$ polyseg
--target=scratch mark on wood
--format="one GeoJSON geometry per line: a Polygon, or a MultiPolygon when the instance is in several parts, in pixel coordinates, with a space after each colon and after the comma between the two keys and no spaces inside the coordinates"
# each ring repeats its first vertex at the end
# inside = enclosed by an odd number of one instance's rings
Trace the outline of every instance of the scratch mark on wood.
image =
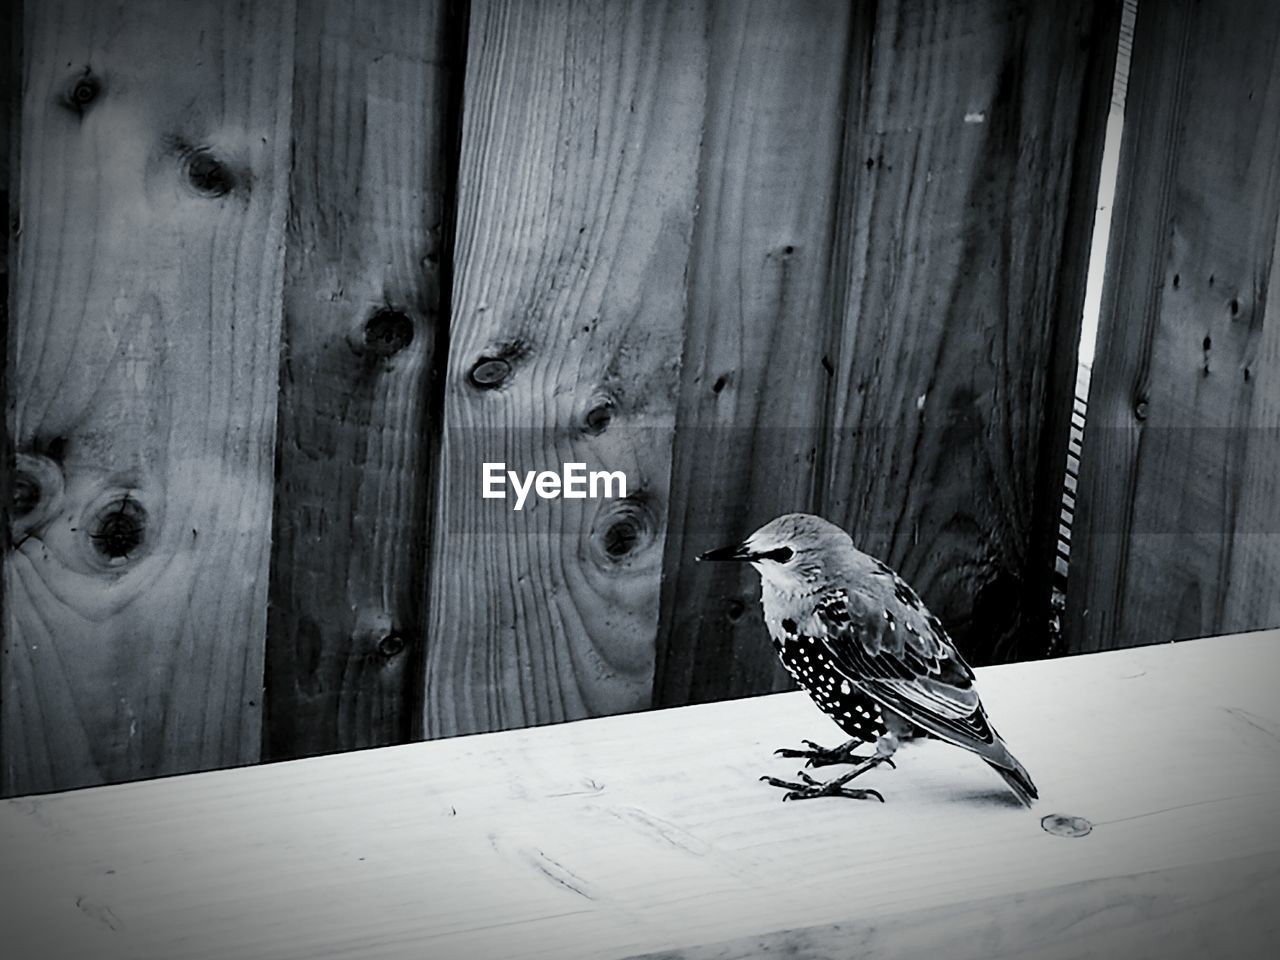
{"type": "Polygon", "coordinates": [[[1280,743],[1280,732],[1264,719],[1253,713],[1241,708],[1229,707],[1225,709],[1227,713],[1244,724],[1266,735],[1280,743]]]}
{"type": "Polygon", "coordinates": [[[588,778],[582,782],[586,789],[547,794],[548,797],[588,796],[597,794],[604,790],[605,785],[601,783],[597,783],[594,779],[588,778]]]}
{"type": "Polygon", "coordinates": [[[96,903],[82,896],[76,898],[75,905],[83,913],[90,918],[106,926],[113,931],[119,931],[123,925],[110,907],[96,903]]]}
{"type": "Polygon", "coordinates": [[[1225,802],[1236,801],[1251,797],[1273,795],[1274,791],[1265,790],[1248,793],[1239,793],[1165,807],[1129,816],[1103,821],[1096,821],[1094,826],[1101,826],[1137,820],[1185,809],[1225,802]]]}
{"type": "Polygon", "coordinates": [[[619,809],[611,809],[607,812],[617,819],[635,826],[671,847],[699,857],[706,857],[712,850],[710,844],[673,823],[637,807],[627,807],[619,809]]]}
{"type": "Polygon", "coordinates": [[[562,864],[539,849],[521,849],[521,855],[527,863],[554,883],[586,899],[594,901],[595,897],[584,889],[585,882],[562,864]]]}

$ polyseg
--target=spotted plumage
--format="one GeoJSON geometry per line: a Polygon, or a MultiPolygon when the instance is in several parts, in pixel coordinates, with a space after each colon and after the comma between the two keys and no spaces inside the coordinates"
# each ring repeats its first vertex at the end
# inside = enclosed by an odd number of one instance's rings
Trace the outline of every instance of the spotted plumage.
{"type": "Polygon", "coordinates": [[[846,532],[817,517],[791,513],[772,521],[739,545],[702,555],[704,559],[749,561],[761,574],[765,621],[779,657],[794,678],[851,739],[843,746],[829,750],[807,741],[810,749],[778,751],[785,756],[804,756],[812,765],[857,762],[853,772],[822,784],[803,774],[801,783],[764,778],[789,790],[788,799],[821,796],[881,797],[874,791],[849,789],[845,784],[876,764],[889,761],[901,739],[919,730],[977,754],[998,772],[1022,802],[1029,803],[1038,796],[1033,782],[990,724],[976,691],[974,675],[939,622],[917,595],[888,565],[857,550],[846,532]],[[875,756],[863,758],[851,752],[862,744],[876,744],[875,756]]]}
{"type": "MultiPolygon", "coordinates": [[[[784,618],[780,623],[782,636],[774,641],[782,663],[798,684],[808,692],[819,708],[832,718],[851,739],[873,744],[887,732],[879,704],[837,672],[822,637],[799,632],[795,620],[784,618]]],[[[848,608],[842,603],[833,605],[826,615],[834,625],[840,622],[848,608]]]]}

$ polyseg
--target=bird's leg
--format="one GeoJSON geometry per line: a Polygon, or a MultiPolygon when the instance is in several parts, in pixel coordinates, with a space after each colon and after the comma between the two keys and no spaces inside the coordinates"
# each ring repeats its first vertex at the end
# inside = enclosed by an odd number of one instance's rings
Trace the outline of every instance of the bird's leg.
{"type": "Polygon", "coordinates": [[[806,749],[781,748],[775,751],[775,755],[790,758],[806,758],[805,767],[817,767],[848,763],[863,764],[872,758],[856,755],[855,750],[864,742],[857,739],[850,739],[836,748],[825,748],[810,740],[801,740],[806,749]]]}
{"type": "Polygon", "coordinates": [[[762,777],[761,780],[773,786],[789,790],[782,799],[787,800],[809,799],[827,796],[857,799],[876,799],[884,803],[884,798],[878,791],[869,789],[856,789],[845,787],[850,781],[882,763],[892,763],[889,756],[878,755],[864,759],[851,771],[826,782],[819,781],[802,770],[796,773],[801,782],[791,782],[768,776],[762,777]]]}
{"type": "MultiPolygon", "coordinates": [[[[883,763],[895,766],[891,758],[898,744],[898,739],[893,732],[886,732],[877,742],[877,754],[869,758],[855,758],[859,764],[852,770],[827,782],[818,781],[802,770],[796,773],[801,782],[791,782],[768,776],[760,777],[762,781],[776,787],[788,790],[782,800],[794,800],[809,799],[827,796],[860,799],[874,798],[884,802],[883,796],[876,790],[847,788],[846,784],[871,769],[883,763]]],[[[823,751],[829,753],[844,751],[848,757],[853,740],[834,751],[823,751]]],[[[807,741],[811,748],[822,749],[807,741]]]]}
{"type": "Polygon", "coordinates": [[[854,799],[876,799],[883,803],[885,798],[877,791],[872,789],[855,789],[844,786],[852,779],[881,762],[875,758],[848,773],[827,782],[818,781],[802,770],[796,773],[801,782],[790,782],[769,776],[761,777],[762,781],[789,791],[783,796],[783,800],[797,800],[824,797],[842,797],[854,799]]]}

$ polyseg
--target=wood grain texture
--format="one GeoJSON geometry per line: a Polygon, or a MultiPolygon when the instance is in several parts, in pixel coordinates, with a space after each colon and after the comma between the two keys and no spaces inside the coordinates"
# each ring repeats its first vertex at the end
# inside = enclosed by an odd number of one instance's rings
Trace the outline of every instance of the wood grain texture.
{"type": "Polygon", "coordinates": [[[712,945],[756,942],[804,957],[1250,957],[1242,948],[1276,937],[1280,842],[1274,823],[1280,789],[1279,631],[979,669],[977,681],[992,715],[1041,788],[1042,800],[1030,812],[1012,803],[999,779],[975,757],[938,742],[917,743],[863,781],[885,792],[884,805],[833,799],[784,804],[757,776],[795,771],[770,751],[805,736],[828,742],[839,731],[797,692],[17,800],[0,803],[0,925],[12,960],[95,957],[99,960],[270,960],[442,958],[597,960],[664,951],[695,957],[761,955],[712,945]],[[1039,819],[1054,813],[1086,817],[1094,829],[1079,839],[1048,834],[1039,819]]]}
{"type": "MultiPolygon", "coordinates": [[[[4,219],[0,234],[0,345],[7,347],[9,339],[13,264],[18,223],[18,200],[16,168],[19,155],[18,125],[20,116],[22,17],[21,3],[16,0],[0,0],[0,31],[6,59],[0,66],[0,214],[4,219]]],[[[12,468],[15,460],[9,430],[8,415],[0,418],[0,531],[8,532],[12,494],[12,468]]],[[[4,577],[0,575],[0,651],[4,650],[3,637],[7,628],[7,591],[4,577]]],[[[0,363],[0,396],[8,398],[8,363],[0,363]]],[[[4,699],[3,666],[0,666],[0,703],[4,699]]],[[[0,718],[4,710],[0,704],[0,718]]]]}
{"type": "Polygon", "coordinates": [[[1274,853],[1081,882],[1057,888],[969,902],[939,910],[904,913],[877,919],[778,932],[721,943],[644,955],[631,960],[746,960],[781,955],[791,960],[827,960],[838,957],[912,960],[941,952],[950,960],[987,960],[1019,956],[1041,960],[1113,956],[1145,960],[1194,960],[1207,956],[1245,960],[1258,960],[1273,949],[1280,925],[1273,908],[1280,891],[1280,873],[1274,853]]]}
{"type": "Polygon", "coordinates": [[[654,701],[664,707],[790,687],[758,616],[759,578],[747,565],[695,563],[699,552],[737,541],[778,514],[813,507],[814,471],[830,360],[824,354],[830,317],[829,276],[836,225],[841,139],[849,72],[852,7],[843,3],[756,2],[714,5],[710,28],[707,115],[699,177],[699,211],[688,281],[689,315],[679,400],[654,701]]]}
{"type": "Polygon", "coordinates": [[[457,280],[446,387],[443,474],[433,533],[425,733],[438,736],[644,708],[650,704],[673,425],[686,308],[684,282],[694,215],[706,69],[705,10],[701,3],[480,2],[472,6],[458,193],[457,280]],[[481,499],[481,464],[488,460],[518,471],[557,469],[566,461],[627,474],[626,499],[536,501],[515,513],[510,501],[481,499]]]}
{"type": "Polygon", "coordinates": [[[284,222],[286,212],[293,12],[290,4],[137,3],[121,7],[69,0],[26,7],[21,160],[21,210],[9,359],[11,433],[19,461],[11,546],[5,562],[9,606],[4,640],[1,790],[24,792],[248,762],[258,758],[284,222]]]}
{"type": "MultiPolygon", "coordinates": [[[[20,106],[23,16],[21,0],[0,0],[0,27],[3,31],[3,48],[5,59],[0,75],[0,189],[7,198],[11,190],[19,140],[17,128],[20,116],[20,106]]],[[[8,254],[11,230],[17,219],[5,208],[6,220],[3,239],[5,256],[0,264],[0,270],[8,271],[8,254]]]]}
{"type": "Polygon", "coordinates": [[[828,443],[821,452],[822,513],[848,528],[861,548],[886,560],[912,582],[975,662],[1044,655],[1049,643],[1050,581],[1071,401],[1071,365],[1059,352],[1074,350],[1089,246],[1087,206],[1094,202],[1118,17],[1110,0],[1081,4],[977,0],[965,3],[908,2],[877,7],[865,70],[855,81],[847,119],[837,315],[827,350],[835,372],[828,398],[828,443]]]}
{"type": "Polygon", "coordinates": [[[1068,593],[1068,647],[1077,652],[1280,624],[1280,594],[1272,587],[1280,574],[1280,297],[1275,291],[1280,182],[1280,8],[1268,3],[1181,2],[1140,5],[1136,27],[1125,126],[1095,368],[1090,391],[1068,593]]]}
{"type": "Polygon", "coordinates": [[[426,525],[439,427],[431,374],[442,359],[441,260],[445,256],[450,98],[452,28],[446,1],[386,0],[356,5],[344,0],[309,0],[299,6],[294,77],[294,159],[284,298],[284,335],[270,618],[266,667],[265,754],[277,758],[406,741],[413,735],[421,713],[426,525]]]}

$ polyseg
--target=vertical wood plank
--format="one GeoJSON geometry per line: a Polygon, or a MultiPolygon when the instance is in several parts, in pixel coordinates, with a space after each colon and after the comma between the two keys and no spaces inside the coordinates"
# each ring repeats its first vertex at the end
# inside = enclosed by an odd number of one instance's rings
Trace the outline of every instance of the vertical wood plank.
{"type": "Polygon", "coordinates": [[[823,512],[845,525],[862,548],[885,559],[910,579],[975,662],[1043,656],[1049,645],[1050,583],[1071,403],[1072,366],[1088,259],[1089,234],[1115,49],[1118,7],[1109,0],[1082,4],[1001,0],[943,3],[922,1],[878,6],[867,64],[849,105],[839,315],[828,351],[836,371],[828,401],[829,444],[823,464],[823,512]]]}
{"type": "Polygon", "coordinates": [[[1262,304],[1263,329],[1254,331],[1246,364],[1250,372],[1249,382],[1254,385],[1254,397],[1246,418],[1244,450],[1233,451],[1238,458],[1239,510],[1232,535],[1230,568],[1223,578],[1225,589],[1220,614],[1207,628],[1212,635],[1220,624],[1280,625],[1280,591],[1271,588],[1280,582],[1280,281],[1280,238],[1280,227],[1278,223],[1262,304]]]}
{"type": "MultiPolygon", "coordinates": [[[[759,577],[747,566],[694,562],[705,549],[736,541],[777,514],[813,507],[814,472],[830,360],[825,354],[830,318],[829,275],[839,207],[837,195],[849,71],[852,7],[843,2],[753,2],[715,5],[710,30],[707,118],[699,179],[700,208],[689,276],[689,321],[681,380],[654,703],[672,705],[784,689],[790,682],[765,638],[758,615],[759,577]]],[[[856,14],[863,37],[870,5],[856,14]]]]}
{"type": "Polygon", "coordinates": [[[1274,289],[1280,188],[1280,9],[1269,2],[1184,1],[1139,4],[1098,346],[1090,393],[1068,588],[1069,649],[1081,652],[1280,624],[1280,498],[1280,302],[1274,289]]]}
{"type": "Polygon", "coordinates": [[[425,723],[429,737],[645,708],[651,699],[660,572],[669,492],[671,440],[686,309],[684,283],[694,213],[706,67],[702,3],[487,2],[472,5],[460,173],[457,275],[446,392],[443,476],[434,531],[425,723]],[[626,499],[535,501],[516,513],[511,501],[481,499],[481,463],[502,461],[516,471],[556,469],[566,461],[627,474],[626,499]]]}
{"type": "MultiPolygon", "coordinates": [[[[16,174],[20,145],[17,128],[20,116],[22,12],[21,0],[0,0],[0,33],[6,58],[0,66],[0,214],[5,218],[0,232],[0,347],[7,357],[10,328],[13,258],[18,220],[16,174]]],[[[7,412],[0,420],[0,530],[8,534],[12,493],[12,467],[15,460],[7,412]]],[[[0,575],[0,718],[5,697],[3,654],[7,629],[7,590],[4,576],[0,575]]],[[[0,364],[0,397],[5,397],[8,409],[8,361],[0,364]]],[[[0,736],[0,752],[4,740],[0,736]]]]}
{"type": "Polygon", "coordinates": [[[421,711],[426,523],[439,424],[431,373],[442,356],[441,261],[445,253],[446,181],[451,29],[446,1],[388,0],[359,4],[343,0],[304,0],[299,9],[294,91],[294,163],[284,299],[285,330],[266,686],[266,755],[277,758],[407,741],[414,733],[421,711]]]}
{"type": "Polygon", "coordinates": [[[19,233],[13,319],[8,355],[18,492],[5,568],[9,601],[3,653],[0,790],[12,794],[248,762],[258,757],[279,340],[281,268],[287,189],[293,13],[290,3],[137,2],[122,6],[62,0],[26,6],[19,233]]]}

